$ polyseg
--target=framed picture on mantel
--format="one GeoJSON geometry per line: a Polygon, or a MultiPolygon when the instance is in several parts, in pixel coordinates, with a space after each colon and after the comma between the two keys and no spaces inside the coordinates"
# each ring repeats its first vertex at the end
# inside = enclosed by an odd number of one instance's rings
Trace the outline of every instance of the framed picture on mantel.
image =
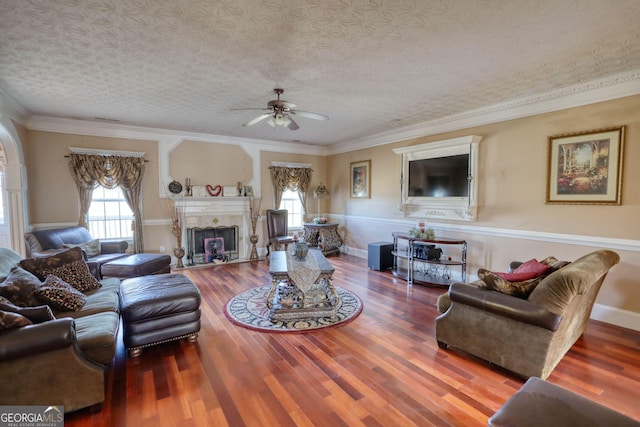
{"type": "Polygon", "coordinates": [[[549,137],[548,146],[548,170],[546,200],[546,204],[598,204],[621,205],[621,197],[625,126],[590,131],[559,135],[549,137]]]}
{"type": "Polygon", "coordinates": [[[370,159],[365,161],[353,162],[350,165],[351,178],[350,193],[351,198],[370,198],[370,175],[371,163],[370,159]]]}

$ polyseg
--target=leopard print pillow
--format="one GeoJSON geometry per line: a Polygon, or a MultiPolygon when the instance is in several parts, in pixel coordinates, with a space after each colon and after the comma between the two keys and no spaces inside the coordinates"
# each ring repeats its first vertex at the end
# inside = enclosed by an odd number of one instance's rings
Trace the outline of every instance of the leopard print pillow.
{"type": "Polygon", "coordinates": [[[545,276],[542,276],[519,282],[509,282],[493,272],[485,269],[478,269],[478,275],[479,279],[477,282],[478,287],[497,291],[506,294],[526,299],[545,276]]]}

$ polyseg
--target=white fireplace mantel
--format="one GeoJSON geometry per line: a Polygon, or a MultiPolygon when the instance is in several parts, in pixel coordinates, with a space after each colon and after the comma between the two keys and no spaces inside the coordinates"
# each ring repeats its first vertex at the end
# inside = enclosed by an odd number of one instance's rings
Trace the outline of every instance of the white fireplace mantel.
{"type": "Polygon", "coordinates": [[[223,226],[230,226],[237,225],[239,228],[239,260],[245,260],[249,258],[250,250],[250,245],[249,238],[251,230],[250,207],[250,198],[246,197],[175,197],[174,201],[177,209],[183,213],[183,239],[186,239],[187,233],[187,228],[200,227],[223,226]]]}

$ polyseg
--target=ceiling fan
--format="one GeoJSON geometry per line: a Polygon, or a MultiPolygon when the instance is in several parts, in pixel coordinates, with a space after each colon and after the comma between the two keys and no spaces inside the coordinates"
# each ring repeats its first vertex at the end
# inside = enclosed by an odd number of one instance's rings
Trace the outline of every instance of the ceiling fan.
{"type": "Polygon", "coordinates": [[[243,124],[246,127],[253,125],[268,118],[266,123],[273,127],[280,126],[287,127],[291,130],[296,130],[300,128],[293,119],[293,115],[319,120],[329,120],[328,116],[321,114],[303,111],[295,109],[296,105],[287,101],[279,99],[281,94],[285,91],[281,88],[272,89],[277,96],[277,99],[269,101],[266,108],[240,108],[232,109],[232,111],[245,110],[263,110],[267,112],[243,124]]]}

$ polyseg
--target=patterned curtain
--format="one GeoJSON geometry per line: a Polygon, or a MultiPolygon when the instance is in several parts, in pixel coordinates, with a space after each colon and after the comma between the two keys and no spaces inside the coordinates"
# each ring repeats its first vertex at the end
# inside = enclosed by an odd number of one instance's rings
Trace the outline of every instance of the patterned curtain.
{"type": "Polygon", "coordinates": [[[73,153],[71,153],[69,162],[70,170],[76,184],[78,191],[80,203],[79,225],[88,229],[87,216],[91,201],[93,191],[98,185],[97,180],[94,178],[94,174],[89,172],[89,169],[92,169],[90,162],[86,161],[82,158],[84,156],[73,153]]]}
{"type": "Polygon", "coordinates": [[[134,215],[134,234],[133,253],[140,253],[144,251],[143,242],[143,231],[140,206],[141,202],[141,184],[145,169],[145,159],[138,157],[106,156],[102,155],[91,155],[71,153],[69,163],[71,172],[78,188],[81,205],[79,224],[87,228],[86,218],[91,200],[93,189],[100,185],[108,189],[112,189],[119,186],[122,190],[125,198],[134,215]]]}
{"type": "Polygon", "coordinates": [[[296,168],[271,166],[270,170],[274,191],[274,199],[275,209],[279,208],[282,198],[282,193],[286,190],[297,191],[303,208],[303,215],[307,212],[306,204],[307,200],[307,193],[311,179],[312,169],[308,168],[296,168]]]}

